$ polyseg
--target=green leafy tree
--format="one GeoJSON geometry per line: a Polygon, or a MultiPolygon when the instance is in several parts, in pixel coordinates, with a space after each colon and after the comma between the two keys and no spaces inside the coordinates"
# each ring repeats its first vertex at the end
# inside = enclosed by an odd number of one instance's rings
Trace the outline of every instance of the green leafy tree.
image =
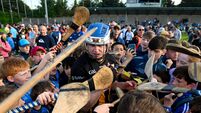
{"type": "Polygon", "coordinates": [[[103,1],[99,3],[98,6],[99,7],[125,7],[125,4],[124,4],[118,0],[101,0],[103,1]]]}
{"type": "Polygon", "coordinates": [[[79,6],[77,2],[77,0],[74,0],[74,4],[71,10],[74,12],[75,8],[78,6],[79,6]]]}
{"type": "MultiPolygon", "coordinates": [[[[56,3],[55,0],[47,0],[47,4],[48,14],[49,17],[55,17],[56,16],[55,7],[56,3]]],[[[41,3],[39,7],[38,5],[38,13],[35,14],[39,14],[39,16],[45,17],[45,0],[41,0],[41,3]]]]}
{"type": "Polygon", "coordinates": [[[174,7],[173,2],[170,0],[162,0],[162,6],[165,7],[174,7]]]}
{"type": "Polygon", "coordinates": [[[11,15],[10,10],[10,6],[11,5],[12,14],[13,18],[13,22],[15,23],[20,21],[22,19],[20,18],[25,16],[25,11],[24,11],[26,8],[27,16],[29,16],[29,12],[31,12],[31,10],[28,5],[25,4],[22,0],[18,0],[18,6],[20,7],[18,7],[17,8],[17,4],[16,0],[10,0],[11,1],[7,0],[2,0],[1,6],[0,9],[1,7],[0,16],[1,14],[0,18],[0,22],[4,24],[8,23],[12,23],[11,15]],[[19,8],[19,12],[21,14],[18,14],[18,8],[19,8]],[[9,3],[11,4],[9,6],[9,3]],[[4,9],[4,13],[3,11],[4,9]]]}
{"type": "Polygon", "coordinates": [[[63,16],[67,16],[68,11],[67,6],[67,1],[65,0],[57,0],[55,7],[55,11],[57,12],[56,16],[59,17],[63,16]]]}
{"type": "Polygon", "coordinates": [[[182,0],[182,3],[178,6],[181,7],[201,7],[201,0],[182,0]]]}
{"type": "Polygon", "coordinates": [[[179,6],[174,6],[172,0],[164,0],[162,1],[163,7],[201,7],[201,1],[199,0],[182,0],[181,4],[177,5],[179,6]]]}

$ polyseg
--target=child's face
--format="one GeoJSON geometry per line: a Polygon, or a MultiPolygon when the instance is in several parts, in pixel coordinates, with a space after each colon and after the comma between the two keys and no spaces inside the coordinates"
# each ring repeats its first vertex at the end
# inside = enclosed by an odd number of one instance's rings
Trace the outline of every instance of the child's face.
{"type": "Polygon", "coordinates": [[[15,82],[14,83],[20,86],[24,84],[26,82],[31,78],[31,74],[30,69],[26,69],[25,71],[21,71],[16,74],[15,75],[10,78],[12,79],[7,79],[11,82],[15,82]]]}
{"type": "Polygon", "coordinates": [[[150,40],[144,37],[142,37],[141,45],[143,49],[147,49],[148,47],[149,42],[150,40]]]}
{"type": "Polygon", "coordinates": [[[176,61],[178,57],[178,52],[177,52],[173,50],[167,50],[167,52],[166,53],[169,58],[176,61]]]}
{"type": "Polygon", "coordinates": [[[181,53],[180,53],[176,62],[176,67],[188,65],[189,63],[189,56],[185,54],[181,53]]]}
{"type": "Polygon", "coordinates": [[[159,58],[163,55],[164,55],[164,51],[160,49],[158,49],[152,50],[148,49],[148,57],[152,57],[151,56],[154,52],[155,55],[154,62],[158,61],[159,58]]]}
{"type": "Polygon", "coordinates": [[[30,46],[28,45],[24,47],[19,47],[20,51],[24,53],[28,54],[30,50],[30,46]]]}
{"type": "Polygon", "coordinates": [[[41,51],[37,51],[35,55],[32,56],[32,58],[35,64],[37,64],[44,58],[45,54],[45,53],[41,51]]]}
{"type": "Polygon", "coordinates": [[[68,67],[64,69],[65,74],[69,77],[71,76],[71,69],[68,65],[68,67]]]}
{"type": "Polygon", "coordinates": [[[115,52],[119,53],[114,56],[118,59],[120,59],[125,55],[125,51],[123,46],[119,44],[114,46],[112,51],[115,52]]]}
{"type": "Polygon", "coordinates": [[[174,80],[172,84],[177,87],[186,88],[188,87],[188,85],[186,81],[182,78],[183,79],[180,79],[176,77],[174,77],[174,80]]]}

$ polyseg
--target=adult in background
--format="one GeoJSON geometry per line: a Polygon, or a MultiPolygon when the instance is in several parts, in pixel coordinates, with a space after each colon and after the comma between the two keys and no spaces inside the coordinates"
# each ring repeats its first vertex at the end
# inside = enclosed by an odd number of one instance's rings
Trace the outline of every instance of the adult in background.
{"type": "Polygon", "coordinates": [[[136,45],[136,48],[137,50],[140,44],[145,30],[143,26],[142,25],[138,25],[137,28],[137,35],[134,36],[132,40],[136,45]]]}
{"type": "Polygon", "coordinates": [[[40,27],[41,33],[39,36],[36,40],[36,42],[37,46],[41,46],[45,48],[45,49],[49,51],[52,47],[56,45],[56,44],[53,38],[52,38],[48,35],[47,34],[47,30],[46,26],[41,25],[43,26],[40,27]]]}

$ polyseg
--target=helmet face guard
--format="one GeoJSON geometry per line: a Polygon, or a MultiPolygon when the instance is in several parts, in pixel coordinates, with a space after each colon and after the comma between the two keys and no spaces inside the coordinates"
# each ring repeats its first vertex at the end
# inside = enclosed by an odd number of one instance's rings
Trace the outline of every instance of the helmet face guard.
{"type": "Polygon", "coordinates": [[[88,30],[90,30],[94,28],[97,28],[97,30],[89,37],[84,41],[88,44],[97,45],[105,45],[109,43],[110,39],[110,29],[108,25],[101,23],[92,23],[94,24],[90,24],[88,28],[88,30]]]}

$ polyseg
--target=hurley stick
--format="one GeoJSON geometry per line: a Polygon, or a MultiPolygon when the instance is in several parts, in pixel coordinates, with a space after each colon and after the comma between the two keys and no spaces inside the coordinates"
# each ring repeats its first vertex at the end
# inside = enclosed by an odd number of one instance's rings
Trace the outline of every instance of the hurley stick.
{"type": "Polygon", "coordinates": [[[124,93],[119,87],[115,87],[117,88],[115,89],[118,97],[120,97],[118,99],[111,103],[114,105],[117,104],[124,95],[124,93]]]}
{"type": "Polygon", "coordinates": [[[112,70],[108,67],[105,66],[101,68],[92,78],[85,82],[82,83],[92,91],[93,90],[102,90],[107,88],[112,84],[113,78],[113,74],[112,70]]]}
{"type": "MultiPolygon", "coordinates": [[[[84,105],[86,105],[90,98],[90,91],[98,90],[102,90],[107,88],[112,84],[113,78],[113,74],[111,69],[107,67],[102,67],[92,78],[82,83],[79,83],[79,84],[80,86],[85,87],[86,90],[83,90],[71,92],[60,91],[58,99],[53,110],[53,113],[75,113],[81,109],[84,105]]],[[[59,90],[65,90],[69,89],[69,86],[70,84],[68,84],[64,86],[59,90]]],[[[78,83],[72,83],[73,84],[71,85],[78,84],[78,83]]],[[[70,87],[71,88],[78,88],[76,87],[70,87]]]]}
{"type": "Polygon", "coordinates": [[[58,98],[55,105],[52,113],[75,113],[81,109],[84,105],[86,105],[90,98],[90,92],[88,88],[82,84],[80,83],[70,83],[72,84],[63,85],[65,86],[61,87],[58,98]],[[78,89],[74,91],[69,91],[67,90],[71,88],[78,89]],[[65,91],[66,89],[67,91],[65,91]]]}
{"type": "MultiPolygon", "coordinates": [[[[18,107],[8,111],[8,113],[19,113],[30,109],[37,106],[40,106],[42,104],[38,101],[34,101],[29,103],[23,105],[23,106],[18,107]]],[[[58,94],[56,93],[54,96],[55,100],[56,99],[58,98],[58,94]]]]}
{"type": "Polygon", "coordinates": [[[155,55],[154,52],[148,60],[145,66],[145,70],[144,68],[145,74],[146,74],[149,81],[152,81],[153,79],[153,68],[155,55]]]}
{"type": "Polygon", "coordinates": [[[55,50],[57,51],[63,44],[72,34],[74,32],[82,25],[87,21],[89,20],[89,18],[90,14],[88,9],[86,7],[80,6],[81,7],[76,7],[73,18],[72,22],[69,28],[67,33],[65,33],[62,37],[62,41],[61,41],[52,49],[55,50]]]}
{"type": "MultiPolygon", "coordinates": [[[[76,109],[77,110],[78,110],[84,106],[89,99],[89,94],[88,96],[89,90],[90,88],[92,92],[94,87],[95,89],[93,90],[99,90],[107,88],[111,85],[113,78],[113,74],[110,68],[106,67],[102,67],[93,77],[93,78],[86,81],[82,83],[73,83],[65,85],[64,86],[60,88],[59,97],[56,104],[55,107],[55,113],[58,111],[61,113],[67,113],[67,111],[70,113],[72,112],[69,111],[74,111],[71,113],[74,113],[76,109]],[[92,81],[95,83],[89,85],[89,81],[90,82],[92,81]],[[71,102],[74,101],[76,102],[71,102]],[[61,107],[62,105],[62,109],[61,107]],[[92,86],[93,85],[95,86],[92,86]]],[[[19,113],[23,111],[28,110],[34,107],[41,105],[38,100],[33,102],[29,103],[11,110],[7,113],[19,113]]],[[[58,98],[58,94],[55,94],[55,99],[57,99],[58,98]]]]}
{"type": "Polygon", "coordinates": [[[157,82],[147,82],[149,83],[145,83],[138,86],[137,89],[141,90],[150,91],[163,91],[178,92],[182,92],[180,93],[186,92],[191,90],[186,88],[181,88],[170,85],[157,82]]]}
{"type": "Polygon", "coordinates": [[[33,77],[17,90],[13,93],[6,99],[0,104],[0,108],[2,113],[4,113],[8,111],[12,106],[15,102],[16,102],[28,91],[35,85],[49,72],[59,63],[69,55],[79,46],[83,43],[85,39],[95,32],[96,28],[93,29],[83,35],[70,46],[64,49],[64,51],[54,58],[52,62],[50,62],[45,66],[43,70],[41,70],[38,74],[34,75],[33,76],[33,77]]]}

